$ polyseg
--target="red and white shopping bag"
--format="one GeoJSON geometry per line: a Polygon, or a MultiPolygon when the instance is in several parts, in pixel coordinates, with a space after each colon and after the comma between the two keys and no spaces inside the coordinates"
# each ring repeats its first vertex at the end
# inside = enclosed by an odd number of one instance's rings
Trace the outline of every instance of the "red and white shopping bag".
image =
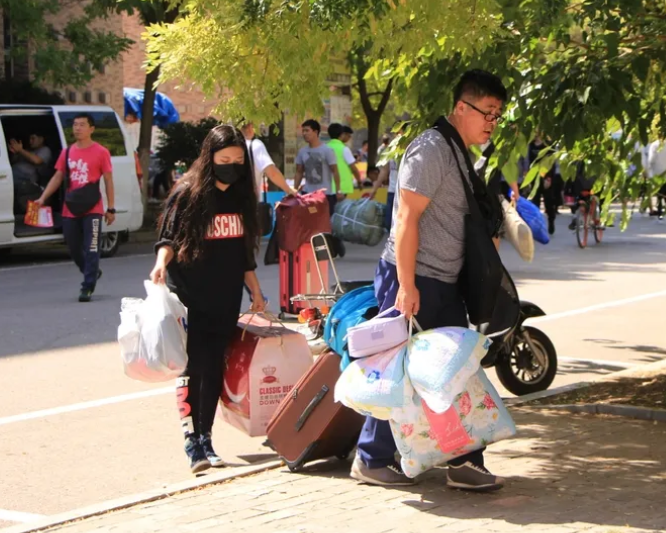
{"type": "Polygon", "coordinates": [[[237,330],[226,353],[223,386],[219,410],[224,420],[252,437],[266,435],[268,423],[283,398],[288,394],[299,379],[313,365],[313,357],[305,336],[256,315],[244,315],[239,321],[237,330]]]}

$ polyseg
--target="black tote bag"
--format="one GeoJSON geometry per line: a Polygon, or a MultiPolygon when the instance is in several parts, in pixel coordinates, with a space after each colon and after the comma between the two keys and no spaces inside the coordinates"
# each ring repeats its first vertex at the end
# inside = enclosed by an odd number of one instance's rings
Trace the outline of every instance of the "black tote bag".
{"type": "MultiPolygon", "coordinates": [[[[487,193],[485,185],[475,172],[466,148],[455,128],[445,118],[440,118],[434,127],[443,137],[450,146],[457,163],[461,176],[470,213],[465,215],[464,225],[465,229],[464,260],[458,283],[468,312],[470,322],[476,325],[488,323],[493,317],[504,272],[501,259],[492,238],[498,231],[502,221],[501,212],[496,212],[492,203],[493,197],[487,193]],[[476,190],[472,190],[465,175],[454,146],[455,141],[465,156],[469,177],[476,190]],[[479,201],[483,204],[485,216],[482,212],[479,201]]],[[[494,198],[499,204],[499,200],[494,198]]]]}

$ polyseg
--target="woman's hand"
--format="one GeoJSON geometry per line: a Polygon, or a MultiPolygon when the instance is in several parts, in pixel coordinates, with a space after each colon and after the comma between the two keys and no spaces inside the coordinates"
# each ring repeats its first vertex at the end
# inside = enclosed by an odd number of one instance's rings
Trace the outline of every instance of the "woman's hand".
{"type": "Polygon", "coordinates": [[[266,303],[262,294],[260,290],[256,293],[252,293],[252,302],[250,308],[251,311],[258,313],[264,312],[266,309],[266,303]]]}
{"type": "Polygon", "coordinates": [[[158,259],[150,275],[150,280],[155,284],[166,284],[166,266],[163,261],[158,259]]]}

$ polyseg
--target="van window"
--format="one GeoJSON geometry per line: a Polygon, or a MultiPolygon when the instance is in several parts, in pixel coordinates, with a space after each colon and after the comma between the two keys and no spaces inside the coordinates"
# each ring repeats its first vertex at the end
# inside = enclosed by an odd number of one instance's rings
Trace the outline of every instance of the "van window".
{"type": "MultiPolygon", "coordinates": [[[[123,156],[127,155],[124,138],[116,117],[115,113],[108,111],[85,111],[92,116],[95,122],[95,130],[92,139],[107,148],[110,152],[111,156],[123,156]]],[[[75,142],[72,128],[74,119],[80,112],[66,111],[68,112],[59,112],[59,116],[64,129],[67,143],[69,146],[75,142]]]]}

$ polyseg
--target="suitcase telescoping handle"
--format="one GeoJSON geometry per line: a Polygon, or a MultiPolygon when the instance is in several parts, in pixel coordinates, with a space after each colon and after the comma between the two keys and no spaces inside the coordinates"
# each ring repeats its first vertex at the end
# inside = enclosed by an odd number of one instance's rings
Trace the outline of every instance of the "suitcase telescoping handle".
{"type": "Polygon", "coordinates": [[[329,387],[325,384],[320,391],[314,397],[304,410],[296,422],[295,427],[296,432],[300,431],[307,420],[317,406],[323,399],[329,391],[329,387]]]}

